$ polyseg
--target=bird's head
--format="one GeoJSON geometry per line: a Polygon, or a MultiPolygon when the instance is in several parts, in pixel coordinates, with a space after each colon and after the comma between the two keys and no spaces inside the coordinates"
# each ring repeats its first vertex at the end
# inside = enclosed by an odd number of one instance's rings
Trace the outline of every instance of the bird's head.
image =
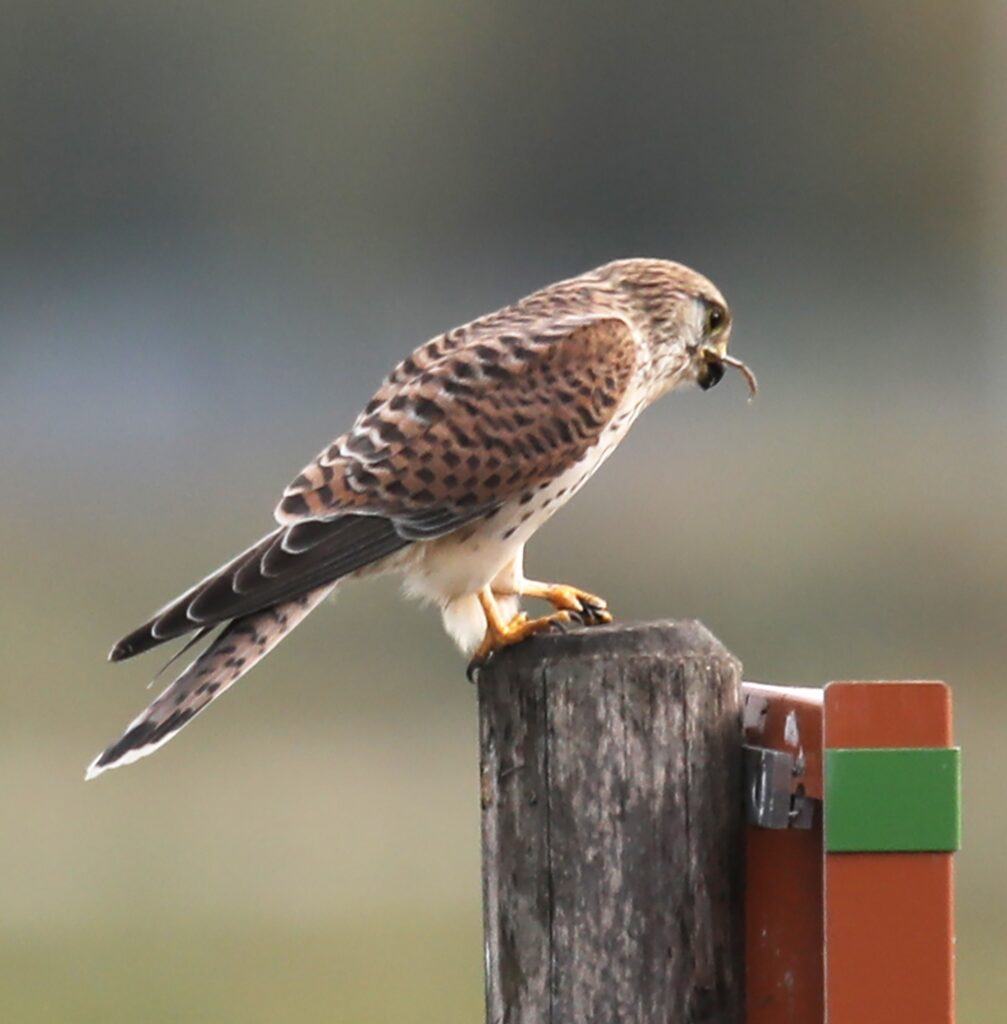
{"type": "Polygon", "coordinates": [[[690,368],[695,374],[695,380],[703,390],[708,390],[720,382],[728,366],[735,368],[741,373],[748,387],[750,399],[757,394],[758,384],[755,376],[745,363],[729,355],[727,351],[731,333],[731,313],[725,302],[717,293],[716,297],[700,294],[696,299],[700,314],[691,336],[686,342],[685,348],[690,360],[690,368]]]}
{"type": "Polygon", "coordinates": [[[605,267],[635,311],[634,319],[649,353],[649,373],[656,397],[693,382],[706,391],[720,383],[728,366],[737,369],[745,380],[752,398],[759,389],[755,376],[745,363],[728,354],[732,325],[730,309],[720,291],[706,278],[685,266],[665,260],[636,259],[619,261],[605,267]]]}

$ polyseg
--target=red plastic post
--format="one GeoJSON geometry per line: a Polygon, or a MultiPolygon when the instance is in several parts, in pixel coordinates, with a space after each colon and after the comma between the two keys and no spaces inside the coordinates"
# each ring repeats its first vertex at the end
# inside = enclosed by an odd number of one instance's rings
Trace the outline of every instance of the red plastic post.
{"type": "MultiPolygon", "coordinates": [[[[822,890],[823,838],[820,808],[810,829],[766,829],[749,824],[746,829],[746,995],[748,1024],[821,1024],[824,1017],[823,907],[822,890]]],[[[804,770],[793,781],[795,790],[800,785],[808,797],[822,799],[822,691],[745,683],[745,738],[747,744],[793,754],[804,770]]]]}
{"type": "MultiPolygon", "coordinates": [[[[824,878],[826,1019],[829,1024],[952,1024],[954,1017],[953,874],[951,853],[911,852],[826,853],[824,878]]],[[[827,748],[950,747],[952,742],[950,691],[945,684],[936,682],[831,683],[825,690],[825,744],[827,748]]]]}

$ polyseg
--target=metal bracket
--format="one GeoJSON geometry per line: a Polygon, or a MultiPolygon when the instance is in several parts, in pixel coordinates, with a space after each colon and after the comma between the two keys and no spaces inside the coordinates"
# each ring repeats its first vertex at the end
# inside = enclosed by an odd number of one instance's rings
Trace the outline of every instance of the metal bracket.
{"type": "Polygon", "coordinates": [[[744,768],[746,815],[749,823],[759,827],[774,829],[810,829],[813,825],[815,801],[805,795],[799,779],[803,772],[803,764],[790,753],[766,748],[744,745],[744,768]]]}

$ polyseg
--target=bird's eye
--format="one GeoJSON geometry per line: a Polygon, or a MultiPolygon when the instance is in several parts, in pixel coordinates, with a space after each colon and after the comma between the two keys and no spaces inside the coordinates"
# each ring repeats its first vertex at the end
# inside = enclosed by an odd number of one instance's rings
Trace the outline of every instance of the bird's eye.
{"type": "Polygon", "coordinates": [[[706,330],[708,335],[712,336],[722,331],[727,322],[727,314],[725,309],[719,305],[712,305],[707,309],[706,320],[706,330]]]}

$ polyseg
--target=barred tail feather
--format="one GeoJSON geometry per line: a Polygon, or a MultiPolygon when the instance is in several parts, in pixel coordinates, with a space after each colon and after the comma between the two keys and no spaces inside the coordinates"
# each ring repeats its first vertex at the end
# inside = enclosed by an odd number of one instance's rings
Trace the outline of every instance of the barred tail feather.
{"type": "Polygon", "coordinates": [[[109,769],[132,763],[160,748],[200,711],[229,688],[269,652],[292,630],[334,589],[336,584],[331,583],[316,588],[296,598],[234,620],[220,634],[128,727],[124,735],[96,758],[87,769],[85,779],[92,779],[109,769]]]}

